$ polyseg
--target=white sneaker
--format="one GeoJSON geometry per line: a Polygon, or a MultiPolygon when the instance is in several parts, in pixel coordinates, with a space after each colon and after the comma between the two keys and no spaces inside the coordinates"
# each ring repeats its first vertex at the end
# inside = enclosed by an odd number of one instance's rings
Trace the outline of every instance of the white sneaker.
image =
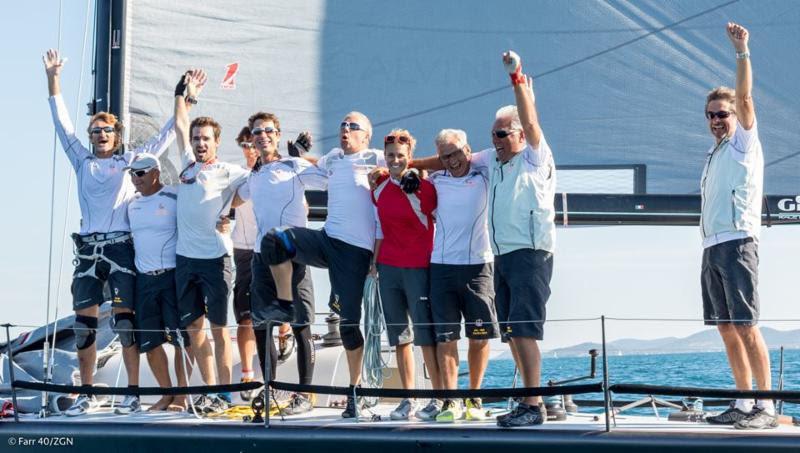
{"type": "Polygon", "coordinates": [[[134,395],[127,395],[124,399],[120,404],[116,406],[114,412],[119,415],[125,415],[141,411],[141,406],[139,397],[134,395]]]}
{"type": "Polygon", "coordinates": [[[398,406],[390,414],[390,420],[407,420],[417,412],[418,405],[415,399],[406,398],[402,400],[398,406]]]}
{"type": "Polygon", "coordinates": [[[91,396],[83,394],[78,397],[70,408],[63,412],[67,416],[77,416],[93,412],[99,409],[100,403],[94,395],[91,396]]]}
{"type": "Polygon", "coordinates": [[[441,400],[435,399],[431,399],[427,405],[422,409],[417,411],[415,415],[419,419],[427,421],[431,421],[435,420],[437,415],[441,412],[443,403],[441,400]]]}

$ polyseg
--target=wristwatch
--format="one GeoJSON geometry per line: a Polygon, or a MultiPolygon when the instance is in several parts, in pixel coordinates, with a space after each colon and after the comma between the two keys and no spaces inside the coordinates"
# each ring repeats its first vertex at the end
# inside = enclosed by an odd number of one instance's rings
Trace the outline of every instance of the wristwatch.
{"type": "Polygon", "coordinates": [[[741,60],[748,59],[750,56],[749,50],[744,52],[736,52],[736,54],[735,55],[737,60],[741,60]]]}
{"type": "Polygon", "coordinates": [[[191,96],[187,96],[185,99],[186,102],[193,105],[198,103],[198,102],[197,98],[191,96]]]}

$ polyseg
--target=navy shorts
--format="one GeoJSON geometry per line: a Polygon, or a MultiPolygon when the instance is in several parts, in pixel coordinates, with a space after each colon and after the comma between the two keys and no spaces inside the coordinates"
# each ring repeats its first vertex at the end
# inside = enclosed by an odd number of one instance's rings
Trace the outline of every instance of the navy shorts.
{"type": "MultiPolygon", "coordinates": [[[[263,261],[260,253],[254,253],[252,260],[251,306],[250,311],[255,329],[266,329],[262,314],[264,309],[270,306],[277,297],[276,286],[270,269],[263,261]]],[[[311,325],[314,321],[314,295],[311,274],[307,266],[292,262],[293,267],[292,280],[294,315],[294,326],[311,325]]]]}
{"type": "Polygon", "coordinates": [[[221,326],[227,325],[228,303],[228,297],[230,292],[232,275],[230,257],[226,255],[218,258],[206,259],[197,259],[176,255],[176,284],[181,328],[185,328],[201,316],[206,316],[212,325],[221,326]]]}
{"type": "Polygon", "coordinates": [[[429,272],[427,268],[402,268],[378,263],[378,283],[384,317],[386,324],[388,339],[390,346],[394,346],[411,343],[418,346],[430,346],[435,345],[435,335],[432,323],[431,306],[429,298],[429,272]]]}
{"type": "Polygon", "coordinates": [[[546,316],[546,303],[551,293],[550,284],[553,268],[553,254],[544,250],[522,249],[495,256],[495,272],[494,276],[497,311],[503,342],[512,337],[531,337],[537,340],[543,340],[543,329],[546,316]]]}
{"type": "Polygon", "coordinates": [[[235,319],[238,325],[243,321],[251,318],[250,312],[251,308],[251,283],[252,277],[251,264],[254,253],[253,250],[243,249],[233,249],[233,255],[235,267],[234,294],[233,303],[235,319]]]}
{"type": "Polygon", "coordinates": [[[96,252],[103,257],[94,259],[76,258],[78,262],[74,270],[71,290],[73,297],[73,310],[79,310],[101,304],[105,301],[103,290],[104,285],[108,283],[113,308],[125,308],[133,310],[135,302],[135,270],[133,245],[130,238],[118,243],[96,246],[77,237],[75,241],[78,255],[91,256],[96,252]],[[111,264],[106,259],[127,270],[132,273],[112,269],[111,264]],[[88,271],[88,275],[80,276],[88,271]]]}
{"type": "Polygon", "coordinates": [[[135,316],[137,332],[137,342],[140,352],[147,352],[166,342],[179,346],[177,334],[182,335],[184,344],[189,347],[189,338],[186,331],[179,331],[179,319],[174,268],[158,275],[138,274],[136,280],[136,297],[135,316]]]}
{"type": "Polygon", "coordinates": [[[432,263],[430,267],[430,297],[437,342],[447,342],[460,339],[462,314],[465,322],[466,337],[477,340],[497,338],[499,334],[494,298],[493,277],[493,263],[461,265],[438,264],[432,263]]]}
{"type": "Polygon", "coordinates": [[[296,249],[296,256],[292,259],[296,263],[328,269],[331,286],[332,295],[329,305],[334,312],[341,316],[340,325],[360,324],[363,291],[366,278],[369,271],[372,251],[358,247],[328,236],[324,230],[318,230],[298,227],[288,229],[287,233],[296,249]]]}
{"type": "Polygon", "coordinates": [[[706,325],[714,325],[725,323],[754,326],[758,322],[760,305],[757,289],[759,256],[758,247],[752,237],[738,240],[727,241],[704,249],[702,260],[701,281],[704,319],[706,325]]]}

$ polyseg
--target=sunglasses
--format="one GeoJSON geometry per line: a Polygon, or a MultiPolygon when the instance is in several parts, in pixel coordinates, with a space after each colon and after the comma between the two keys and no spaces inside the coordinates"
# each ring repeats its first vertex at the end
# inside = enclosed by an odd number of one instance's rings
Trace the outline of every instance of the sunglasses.
{"type": "Polygon", "coordinates": [[[340,129],[344,129],[346,128],[352,131],[357,131],[361,130],[363,131],[367,130],[358,123],[354,122],[342,122],[340,125],[340,129]]]}
{"type": "Polygon", "coordinates": [[[91,135],[92,134],[99,134],[102,132],[104,132],[108,134],[115,132],[115,128],[112,126],[106,126],[104,127],[95,127],[90,130],[91,135]]]}
{"type": "Polygon", "coordinates": [[[384,138],[384,144],[391,144],[396,143],[404,145],[409,145],[411,141],[409,137],[407,136],[401,136],[389,135],[384,138]]]}
{"type": "Polygon", "coordinates": [[[735,112],[729,111],[716,111],[718,112],[711,111],[707,111],[705,114],[706,118],[710,120],[714,119],[715,117],[721,119],[726,119],[731,116],[735,114],[735,112]]]}
{"type": "Polygon", "coordinates": [[[249,149],[253,147],[253,144],[250,142],[242,142],[240,145],[240,147],[245,149],[249,149]]]}
{"type": "Polygon", "coordinates": [[[255,128],[250,131],[253,136],[257,136],[261,134],[262,132],[267,134],[271,134],[279,132],[280,130],[275,128],[269,127],[265,127],[267,128],[255,128]]]}
{"type": "Polygon", "coordinates": [[[519,131],[515,129],[513,130],[507,130],[499,129],[501,130],[496,130],[492,131],[492,135],[497,138],[499,139],[503,139],[519,131]]]}
{"type": "Polygon", "coordinates": [[[147,169],[131,170],[129,172],[131,176],[139,177],[140,178],[150,172],[153,168],[152,168],[147,169]]]}

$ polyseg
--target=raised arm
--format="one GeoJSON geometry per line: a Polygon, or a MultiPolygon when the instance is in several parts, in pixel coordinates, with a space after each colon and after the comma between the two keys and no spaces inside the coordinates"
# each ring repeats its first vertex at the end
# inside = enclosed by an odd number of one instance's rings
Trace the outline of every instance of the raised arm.
{"type": "Polygon", "coordinates": [[[522,72],[522,67],[520,58],[514,51],[508,51],[503,54],[502,58],[505,67],[510,76],[515,95],[516,103],[520,119],[527,141],[533,149],[538,148],[542,135],[535,106],[535,97],[533,93],[532,79],[525,76],[522,72]]]}
{"type": "Polygon", "coordinates": [[[91,153],[80,141],[75,134],[75,129],[66,106],[61,95],[60,82],[60,72],[66,60],[61,58],[57,50],[49,49],[43,57],[44,64],[48,80],[49,102],[53,121],[60,143],[72,165],[76,169],[84,157],[91,155],[91,153]]]}
{"type": "Polygon", "coordinates": [[[193,69],[186,72],[178,83],[175,90],[174,105],[175,131],[179,150],[185,159],[193,160],[194,159],[190,152],[191,148],[190,132],[190,122],[188,113],[187,98],[190,102],[194,98],[195,102],[201,88],[205,83],[207,79],[205,72],[198,69],[193,69]]]}
{"type": "Polygon", "coordinates": [[[747,130],[751,129],[755,121],[755,111],[752,96],[752,73],[748,43],[749,41],[749,33],[747,29],[740,25],[735,23],[729,22],[726,27],[727,35],[734,47],[736,59],[736,112],[740,124],[747,130]]]}
{"type": "Polygon", "coordinates": [[[55,96],[61,94],[60,79],[60,72],[66,60],[61,58],[58,51],[54,49],[49,49],[43,57],[46,72],[48,81],[48,86],[49,96],[55,96]]]}

